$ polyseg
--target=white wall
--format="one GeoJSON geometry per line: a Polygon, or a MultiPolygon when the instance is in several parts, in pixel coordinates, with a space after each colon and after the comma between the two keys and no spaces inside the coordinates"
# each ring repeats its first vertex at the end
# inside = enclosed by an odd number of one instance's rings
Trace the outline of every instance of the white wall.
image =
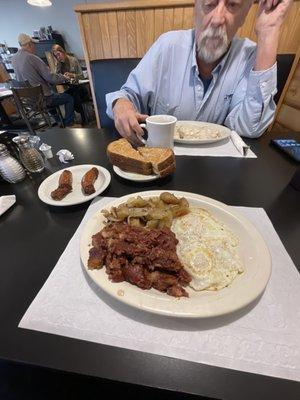
{"type": "Polygon", "coordinates": [[[102,2],[105,0],[52,0],[52,6],[43,8],[28,5],[26,0],[0,0],[0,43],[6,42],[9,47],[19,47],[17,41],[18,34],[22,32],[32,35],[34,30],[38,30],[42,26],[52,25],[53,30],[56,30],[63,35],[66,44],[67,50],[73,53],[79,58],[84,58],[78,24],[76,15],[73,9],[76,4],[91,2],[102,2]]]}

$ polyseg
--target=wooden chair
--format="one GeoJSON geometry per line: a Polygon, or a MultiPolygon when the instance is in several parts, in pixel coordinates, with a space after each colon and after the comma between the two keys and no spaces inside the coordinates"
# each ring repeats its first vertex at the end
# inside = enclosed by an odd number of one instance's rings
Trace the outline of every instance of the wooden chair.
{"type": "MultiPolygon", "coordinates": [[[[50,107],[46,105],[45,101],[45,97],[44,99],[44,109],[48,116],[49,118],[49,113],[53,116],[58,120],[59,120],[61,127],[65,127],[65,126],[62,114],[59,106],[54,106],[50,107]]],[[[32,87],[28,81],[20,81],[12,79],[11,81],[10,79],[11,88],[14,89],[30,88],[32,87]]],[[[51,120],[50,122],[50,123],[52,127],[51,120]]]]}
{"type": "Polygon", "coordinates": [[[275,117],[272,125],[270,126],[269,131],[272,131],[284,134],[289,134],[292,132],[300,132],[300,48],[299,48],[292,66],[287,80],[285,84],[277,106],[275,117]]]}
{"type": "Polygon", "coordinates": [[[31,87],[31,86],[28,80],[23,81],[19,81],[15,79],[10,79],[9,82],[11,88],[22,88],[31,87]]]}
{"type": "Polygon", "coordinates": [[[277,92],[275,96],[274,97],[275,103],[278,104],[286,83],[288,79],[290,73],[295,59],[295,54],[278,54],[277,57],[277,92]]]}
{"type": "Polygon", "coordinates": [[[41,85],[33,87],[32,86],[26,87],[12,88],[14,99],[19,112],[22,118],[25,122],[31,134],[35,135],[35,131],[33,127],[32,123],[38,119],[42,119],[44,123],[40,128],[47,126],[52,128],[52,126],[49,114],[49,109],[46,105],[44,96],[41,85]]]}

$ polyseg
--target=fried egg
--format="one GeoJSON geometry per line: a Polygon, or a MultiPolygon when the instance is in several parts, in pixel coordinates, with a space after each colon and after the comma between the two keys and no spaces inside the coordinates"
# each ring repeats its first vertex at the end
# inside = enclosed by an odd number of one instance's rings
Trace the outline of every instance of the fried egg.
{"type": "Polygon", "coordinates": [[[177,253],[181,262],[193,278],[189,286],[198,291],[203,290],[219,290],[229,285],[235,278],[240,273],[244,270],[242,262],[238,254],[237,248],[239,243],[238,238],[223,224],[219,221],[208,211],[200,208],[191,207],[190,213],[173,221],[172,230],[175,234],[179,242],[177,246],[177,253]]]}

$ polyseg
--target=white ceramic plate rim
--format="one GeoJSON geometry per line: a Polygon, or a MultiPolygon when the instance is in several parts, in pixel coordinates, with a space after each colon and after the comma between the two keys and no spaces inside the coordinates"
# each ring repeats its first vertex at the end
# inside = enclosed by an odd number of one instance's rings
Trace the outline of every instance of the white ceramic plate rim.
{"type": "Polygon", "coordinates": [[[215,138],[211,139],[187,139],[175,138],[174,136],[174,141],[175,143],[184,144],[206,144],[218,142],[230,137],[231,133],[230,129],[221,125],[211,123],[207,122],[195,121],[179,121],[175,124],[182,125],[189,125],[202,127],[204,126],[213,127],[217,129],[218,129],[222,136],[222,137],[215,138]]]}
{"type": "MultiPolygon", "coordinates": [[[[220,215],[238,227],[245,237],[239,238],[251,256],[247,255],[247,262],[244,273],[237,276],[233,282],[226,288],[215,292],[207,291],[197,292],[187,287],[190,297],[177,299],[154,289],[143,290],[126,282],[116,283],[110,282],[104,268],[100,270],[89,270],[86,266],[91,245],[91,236],[101,229],[104,218],[99,209],[88,221],[83,229],[80,242],[80,251],[83,267],[92,280],[102,289],[113,297],[126,304],[142,310],[162,315],[187,318],[204,318],[221,316],[238,310],[250,304],[262,294],[268,282],[271,272],[271,257],[268,249],[261,235],[253,225],[244,217],[226,205],[215,200],[196,194],[177,191],[169,191],[180,197],[184,196],[191,202],[199,206],[204,207],[220,215]]],[[[119,204],[134,196],[150,197],[158,195],[164,191],[156,190],[130,194],[114,200],[105,206],[106,210],[119,204]]]]}
{"type": "Polygon", "coordinates": [[[58,206],[58,207],[65,206],[69,206],[83,203],[90,200],[94,198],[104,191],[108,186],[111,180],[111,176],[108,170],[98,165],[83,164],[70,167],[66,167],[52,174],[43,181],[40,185],[38,191],[38,195],[41,201],[49,205],[58,206]],[[81,171],[81,176],[93,167],[97,168],[99,171],[99,177],[101,173],[103,177],[103,183],[98,187],[96,179],[95,186],[95,193],[88,195],[84,195],[78,187],[78,200],[71,200],[66,197],[60,201],[56,201],[51,198],[50,194],[45,193],[50,191],[47,189],[47,185],[51,183],[51,190],[57,189],[57,185],[60,174],[67,169],[73,173],[79,170],[81,171]],[[55,182],[53,187],[52,182],[55,182]]]}
{"type": "Polygon", "coordinates": [[[114,165],[113,164],[113,169],[116,174],[121,177],[125,179],[137,182],[147,182],[159,179],[159,175],[145,175],[134,173],[124,171],[118,167],[114,165]]]}

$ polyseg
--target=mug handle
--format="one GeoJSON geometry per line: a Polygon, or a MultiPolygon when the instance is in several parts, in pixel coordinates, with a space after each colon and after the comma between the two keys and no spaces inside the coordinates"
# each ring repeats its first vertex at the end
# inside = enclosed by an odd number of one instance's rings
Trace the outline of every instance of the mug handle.
{"type": "MultiPolygon", "coordinates": [[[[143,136],[137,135],[140,141],[141,141],[145,146],[147,141],[142,137],[143,136]]],[[[140,124],[139,124],[142,128],[147,130],[146,124],[142,123],[140,124]]]]}

